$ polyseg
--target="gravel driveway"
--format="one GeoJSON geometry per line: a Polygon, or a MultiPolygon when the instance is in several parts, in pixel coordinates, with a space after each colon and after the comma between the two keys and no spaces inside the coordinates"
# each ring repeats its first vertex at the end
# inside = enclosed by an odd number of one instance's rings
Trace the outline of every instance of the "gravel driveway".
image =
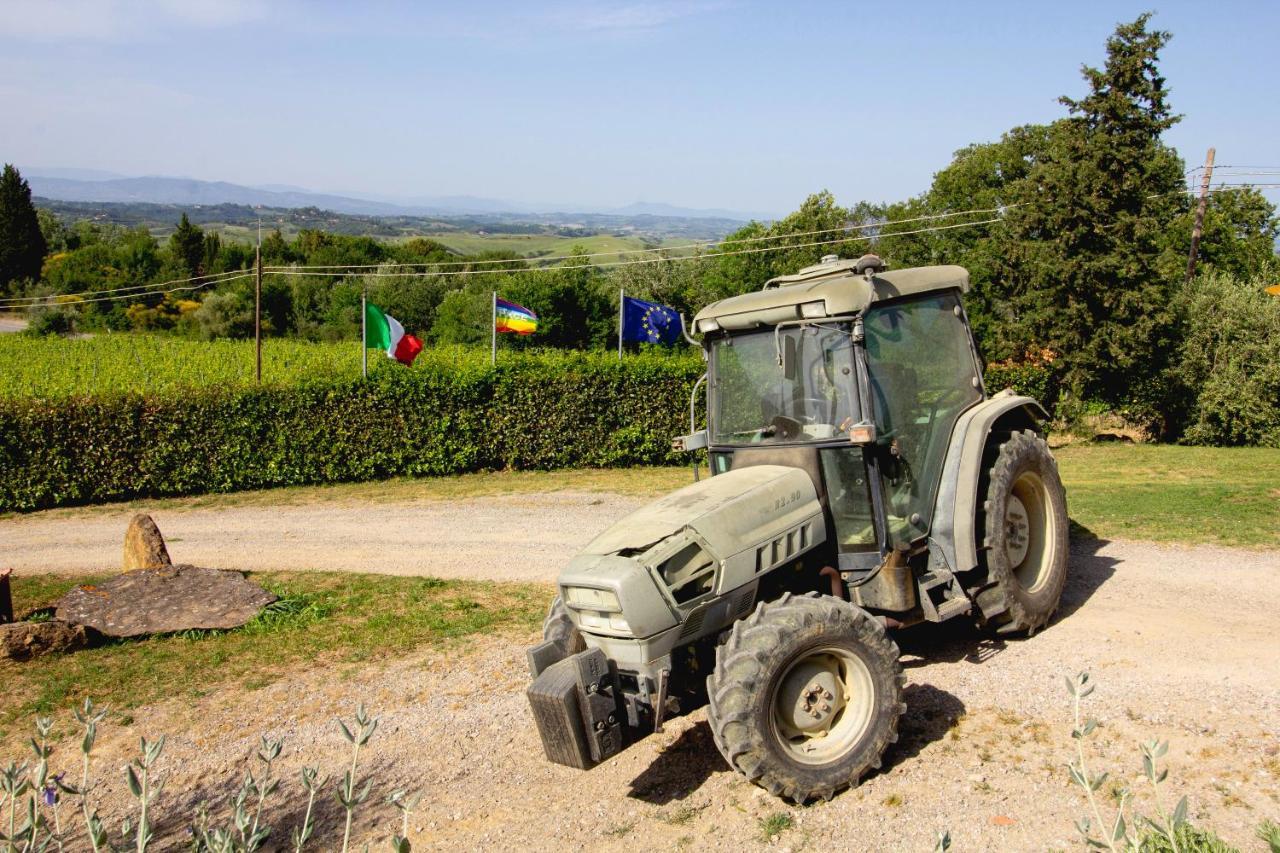
{"type": "MultiPolygon", "coordinates": [[[[375,842],[396,827],[395,811],[381,800],[394,787],[409,786],[427,791],[412,824],[414,848],[663,849],[694,847],[729,850],[765,844],[780,849],[931,850],[938,830],[950,829],[957,850],[1080,848],[1073,821],[1087,810],[1062,767],[1074,755],[1063,676],[1087,668],[1099,685],[1087,708],[1103,723],[1090,746],[1092,767],[1135,789],[1143,812],[1154,808],[1140,775],[1139,741],[1170,739],[1167,805],[1188,793],[1192,817],[1246,850],[1264,850],[1252,830],[1264,818],[1280,819],[1280,554],[1245,550],[1088,541],[1074,543],[1070,576],[1059,618],[1031,640],[992,641],[961,626],[919,627],[900,636],[909,676],[902,740],[889,752],[885,769],[831,802],[800,809],[772,799],[730,772],[716,751],[700,710],[587,774],[545,763],[525,704],[523,647],[533,637],[489,638],[464,649],[425,652],[348,671],[306,670],[246,696],[240,687],[217,690],[195,701],[167,701],[133,711],[134,724],[102,732],[105,812],[125,803],[117,771],[141,734],[171,733],[163,765],[171,780],[156,809],[176,815],[184,789],[219,798],[233,791],[261,732],[285,736],[286,791],[296,791],[296,769],[307,762],[341,775],[343,743],[333,719],[363,700],[383,721],[362,764],[375,772],[374,792],[358,834],[375,842]],[[760,834],[764,817],[789,812],[795,824],[771,841],[760,834]]],[[[246,569],[333,569],[548,581],[573,550],[640,500],[621,496],[564,494],[370,506],[330,504],[259,509],[183,510],[155,515],[177,560],[246,569]]],[[[1,563],[25,570],[87,571],[116,565],[127,515],[95,512],[86,517],[34,515],[0,521],[1,563]]],[[[267,817],[285,833],[298,817],[283,805],[267,817]]],[[[329,797],[320,815],[331,824],[339,818],[329,797]]],[[[160,830],[176,843],[181,826],[162,822],[160,830]]]]}

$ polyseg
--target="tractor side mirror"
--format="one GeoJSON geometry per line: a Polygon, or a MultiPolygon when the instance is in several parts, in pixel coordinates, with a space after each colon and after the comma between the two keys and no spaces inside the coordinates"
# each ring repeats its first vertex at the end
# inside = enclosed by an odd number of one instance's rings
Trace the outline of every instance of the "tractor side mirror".
{"type": "Polygon", "coordinates": [[[676,452],[689,452],[701,449],[705,449],[708,445],[708,436],[706,430],[673,438],[672,443],[672,449],[676,452]]]}
{"type": "Polygon", "coordinates": [[[783,338],[782,357],[782,371],[785,379],[792,381],[796,380],[797,372],[797,343],[794,337],[789,336],[783,338]]]}

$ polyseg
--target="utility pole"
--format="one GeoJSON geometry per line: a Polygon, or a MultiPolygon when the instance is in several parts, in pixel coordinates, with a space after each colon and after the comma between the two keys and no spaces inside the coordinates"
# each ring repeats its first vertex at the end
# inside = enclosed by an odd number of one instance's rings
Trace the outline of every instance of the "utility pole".
{"type": "Polygon", "coordinates": [[[1214,165],[1215,153],[1215,148],[1211,147],[1207,153],[1201,184],[1198,204],[1194,221],[1185,282],[1190,283],[1194,274],[1207,204],[1207,199],[1214,165]]]}
{"type": "Polygon", "coordinates": [[[258,235],[255,265],[256,272],[255,279],[255,321],[256,381],[261,384],[262,363],[261,340],[261,300],[262,278],[261,231],[261,218],[258,222],[258,235]]]}

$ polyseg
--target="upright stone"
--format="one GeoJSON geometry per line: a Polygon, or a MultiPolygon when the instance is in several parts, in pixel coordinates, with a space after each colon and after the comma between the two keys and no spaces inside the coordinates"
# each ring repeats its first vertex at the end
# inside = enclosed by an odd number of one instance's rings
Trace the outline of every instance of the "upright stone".
{"type": "Polygon", "coordinates": [[[123,568],[125,572],[142,569],[164,568],[172,565],[164,540],[156,524],[149,515],[140,513],[133,517],[125,534],[123,568]]]}

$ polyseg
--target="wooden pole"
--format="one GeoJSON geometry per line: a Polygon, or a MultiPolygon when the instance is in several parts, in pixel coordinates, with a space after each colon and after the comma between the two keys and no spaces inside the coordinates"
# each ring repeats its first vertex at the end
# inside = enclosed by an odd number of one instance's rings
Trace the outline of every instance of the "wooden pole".
{"type": "Polygon", "coordinates": [[[1211,147],[1207,153],[1201,184],[1198,204],[1194,221],[1185,282],[1190,283],[1194,274],[1207,204],[1207,198],[1214,165],[1215,149],[1211,147]]]}
{"type": "Polygon", "coordinates": [[[618,360],[622,361],[623,343],[624,317],[625,293],[625,288],[620,288],[619,316],[618,329],[618,360]]]}
{"type": "Polygon", "coordinates": [[[362,290],[361,306],[362,370],[362,377],[366,380],[368,375],[367,356],[367,289],[362,290]]]}
{"type": "Polygon", "coordinates": [[[256,271],[255,280],[255,354],[256,362],[255,371],[256,381],[260,384],[262,369],[261,334],[261,301],[262,279],[261,232],[261,222],[259,218],[258,229],[258,239],[256,251],[255,267],[256,271]]]}
{"type": "Polygon", "coordinates": [[[491,305],[491,364],[496,366],[496,343],[497,339],[496,318],[496,301],[497,303],[496,290],[491,293],[492,300],[491,305]]]}

